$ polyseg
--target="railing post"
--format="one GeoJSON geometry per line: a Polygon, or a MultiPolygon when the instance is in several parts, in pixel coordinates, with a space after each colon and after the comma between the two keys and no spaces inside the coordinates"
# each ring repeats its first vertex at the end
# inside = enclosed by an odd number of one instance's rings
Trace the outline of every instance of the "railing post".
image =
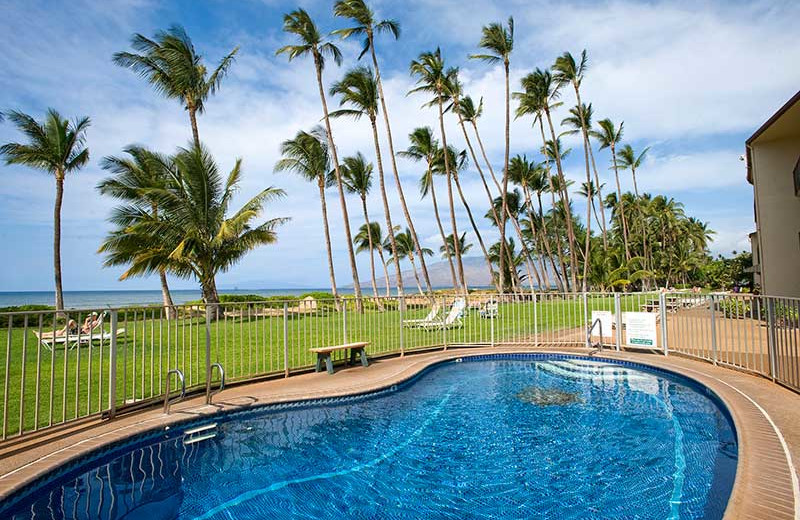
{"type": "Polygon", "coordinates": [[[767,297],[767,322],[768,342],[769,376],[774,383],[776,380],[776,348],[775,325],[775,310],[774,301],[771,297],[767,297]]]}
{"type": "Polygon", "coordinates": [[[614,306],[615,310],[616,332],[615,345],[616,351],[620,351],[622,342],[622,332],[623,324],[622,320],[621,299],[619,293],[614,293],[614,306]]]}
{"type": "Polygon", "coordinates": [[[400,356],[404,358],[404,328],[403,324],[405,304],[404,299],[404,295],[398,295],[398,307],[400,327],[399,328],[399,336],[400,356]]]}
{"type": "Polygon", "coordinates": [[[288,303],[284,301],[283,308],[283,340],[284,362],[284,373],[285,377],[289,377],[288,350],[288,303]]]}
{"type": "Polygon", "coordinates": [[[109,419],[113,419],[116,413],[117,393],[117,341],[118,319],[118,310],[111,310],[111,332],[109,362],[109,393],[108,397],[109,419]]]}
{"type": "Polygon", "coordinates": [[[589,324],[584,326],[586,326],[590,325],[589,320],[588,304],[588,300],[587,293],[583,291],[582,296],[583,316],[584,320],[584,324],[589,324]]]}
{"type": "MultiPolygon", "coordinates": [[[[496,314],[499,314],[499,312],[489,314],[490,320],[490,343],[491,347],[496,347],[495,340],[495,324],[496,314]]],[[[499,311],[499,296],[497,301],[498,311],[499,311]]]]}
{"type": "MultiPolygon", "coordinates": [[[[443,322],[443,328],[442,326],[443,334],[443,350],[447,350],[447,333],[446,318],[447,314],[445,314],[445,318],[443,322]]],[[[442,307],[445,311],[447,309],[446,302],[446,297],[442,297],[442,307]]]]}
{"type": "Polygon", "coordinates": [[[347,334],[347,303],[345,299],[342,308],[342,316],[343,320],[342,327],[343,339],[342,343],[348,343],[347,334]]]}
{"type": "Polygon", "coordinates": [[[710,322],[711,332],[712,354],[712,360],[714,365],[718,364],[717,342],[716,325],[716,317],[715,319],[716,309],[715,297],[713,294],[709,296],[710,298],[710,309],[711,317],[710,322]]]}
{"type": "Polygon", "coordinates": [[[538,327],[538,310],[537,312],[539,296],[534,292],[533,301],[533,320],[534,342],[534,346],[539,346],[538,327]]]}
{"type": "Polygon", "coordinates": [[[661,337],[663,348],[663,352],[665,356],[668,356],[668,345],[667,341],[668,337],[667,332],[667,325],[666,302],[666,294],[660,291],[659,296],[659,301],[660,325],[661,337]]]}
{"type": "Polygon", "coordinates": [[[214,305],[206,305],[205,312],[205,352],[206,374],[206,395],[205,400],[207,405],[211,403],[211,330],[210,332],[211,322],[212,308],[215,313],[218,312],[218,308],[214,305]]]}

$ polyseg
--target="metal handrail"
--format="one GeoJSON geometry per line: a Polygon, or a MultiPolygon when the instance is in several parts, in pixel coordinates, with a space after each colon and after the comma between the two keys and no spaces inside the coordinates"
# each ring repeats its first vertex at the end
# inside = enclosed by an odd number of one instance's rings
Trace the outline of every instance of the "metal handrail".
{"type": "Polygon", "coordinates": [[[209,403],[210,405],[210,400],[212,396],[217,394],[224,390],[225,386],[225,372],[223,366],[219,363],[212,363],[210,366],[210,372],[208,373],[213,373],[214,366],[218,369],[220,373],[220,385],[218,389],[214,391],[209,394],[209,403]]]}
{"type": "Polygon", "coordinates": [[[167,372],[165,384],[164,407],[163,412],[168,415],[170,406],[173,402],[181,401],[186,395],[186,388],[184,374],[180,369],[172,369],[167,372]],[[181,385],[181,390],[180,395],[176,398],[170,401],[170,376],[173,374],[177,375],[181,385]]]}
{"type": "Polygon", "coordinates": [[[602,321],[598,318],[588,327],[586,340],[587,348],[592,348],[591,340],[591,336],[595,326],[599,326],[600,336],[600,340],[597,345],[599,351],[602,351],[603,343],[603,339],[604,335],[603,334],[602,321]]]}

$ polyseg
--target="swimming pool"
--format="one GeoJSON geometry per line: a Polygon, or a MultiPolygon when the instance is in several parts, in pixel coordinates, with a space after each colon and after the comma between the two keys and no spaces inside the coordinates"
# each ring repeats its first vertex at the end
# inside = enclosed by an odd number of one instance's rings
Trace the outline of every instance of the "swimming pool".
{"type": "Polygon", "coordinates": [[[275,406],[221,415],[204,421],[146,434],[73,464],[43,482],[33,484],[0,505],[1,518],[242,519],[281,518],[722,518],[736,471],[737,444],[730,418],[719,400],[705,388],[681,376],[629,363],[610,363],[564,355],[522,354],[467,357],[435,365],[403,384],[367,395],[275,406]]]}

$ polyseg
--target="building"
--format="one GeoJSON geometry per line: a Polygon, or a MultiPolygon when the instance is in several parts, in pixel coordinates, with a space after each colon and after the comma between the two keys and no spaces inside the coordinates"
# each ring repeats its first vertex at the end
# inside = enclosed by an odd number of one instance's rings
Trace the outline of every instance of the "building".
{"type": "Polygon", "coordinates": [[[753,257],[754,282],[760,285],[763,294],[790,297],[800,297],[800,92],[798,92],[746,141],[747,180],[753,185],[756,231],[750,235],[753,257]]]}

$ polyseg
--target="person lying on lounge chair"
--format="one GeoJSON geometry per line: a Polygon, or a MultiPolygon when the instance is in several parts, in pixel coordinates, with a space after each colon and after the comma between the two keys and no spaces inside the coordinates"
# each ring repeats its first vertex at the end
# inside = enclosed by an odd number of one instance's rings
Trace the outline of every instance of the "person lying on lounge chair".
{"type": "Polygon", "coordinates": [[[78,330],[78,325],[76,321],[71,318],[66,325],[62,328],[55,331],[43,332],[40,338],[47,338],[51,339],[55,337],[62,337],[73,334],[77,334],[78,330]]]}
{"type": "Polygon", "coordinates": [[[89,334],[95,329],[102,323],[101,319],[98,316],[98,312],[92,312],[91,315],[87,316],[80,330],[81,334],[89,334]]]}

